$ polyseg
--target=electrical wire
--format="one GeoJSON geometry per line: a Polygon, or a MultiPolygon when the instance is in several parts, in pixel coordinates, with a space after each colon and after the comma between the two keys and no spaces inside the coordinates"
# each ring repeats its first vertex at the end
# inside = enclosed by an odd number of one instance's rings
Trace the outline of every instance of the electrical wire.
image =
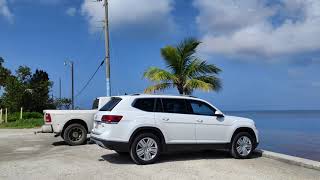
{"type": "Polygon", "coordinates": [[[99,70],[103,65],[105,61],[106,58],[104,58],[96,70],[87,82],[83,88],[79,91],[75,97],[76,98],[80,96],[82,92],[86,89],[95,76],[99,70]]]}

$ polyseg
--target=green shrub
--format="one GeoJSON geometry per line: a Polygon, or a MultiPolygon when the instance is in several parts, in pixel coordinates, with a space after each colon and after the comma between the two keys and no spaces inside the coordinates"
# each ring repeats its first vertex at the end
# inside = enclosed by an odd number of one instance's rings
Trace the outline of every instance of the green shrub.
{"type": "Polygon", "coordinates": [[[43,114],[42,113],[34,112],[27,112],[23,113],[23,119],[34,119],[43,118],[43,114]]]}
{"type": "Polygon", "coordinates": [[[11,122],[5,123],[0,124],[0,128],[13,128],[11,129],[15,128],[19,129],[26,128],[32,128],[41,127],[44,123],[43,119],[42,118],[40,119],[31,119],[19,120],[11,122]]]}
{"type": "MultiPolygon", "coordinates": [[[[34,112],[24,112],[23,115],[23,119],[38,119],[43,118],[43,114],[42,113],[34,112]]],[[[13,122],[19,120],[20,120],[20,112],[14,112],[16,113],[12,113],[8,114],[8,122],[13,122]]]]}

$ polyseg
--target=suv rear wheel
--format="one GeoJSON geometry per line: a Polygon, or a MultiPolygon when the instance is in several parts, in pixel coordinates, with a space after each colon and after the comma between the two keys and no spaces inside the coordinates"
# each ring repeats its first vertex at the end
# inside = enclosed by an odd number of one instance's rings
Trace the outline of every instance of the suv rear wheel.
{"type": "Polygon", "coordinates": [[[254,138],[247,132],[241,132],[237,134],[236,134],[232,141],[231,154],[234,158],[241,159],[245,159],[250,157],[254,149],[254,138]]]}
{"type": "Polygon", "coordinates": [[[72,146],[81,145],[85,143],[87,139],[87,131],[85,127],[83,125],[79,124],[75,123],[77,124],[72,124],[68,126],[65,130],[63,134],[63,138],[67,143],[68,144],[72,146]]]}
{"type": "Polygon", "coordinates": [[[130,148],[130,155],[132,159],[135,163],[140,165],[151,164],[155,162],[158,158],[160,153],[160,150],[161,146],[159,138],[155,135],[151,133],[143,133],[139,135],[134,139],[130,148]]]}

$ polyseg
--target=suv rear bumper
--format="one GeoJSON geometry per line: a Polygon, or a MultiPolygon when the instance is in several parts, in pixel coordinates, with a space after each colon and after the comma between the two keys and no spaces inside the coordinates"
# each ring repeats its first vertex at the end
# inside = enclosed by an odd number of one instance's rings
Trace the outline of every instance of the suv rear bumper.
{"type": "Polygon", "coordinates": [[[96,144],[100,146],[101,147],[108,149],[113,150],[120,152],[129,152],[129,143],[125,142],[109,141],[101,139],[94,137],[89,138],[96,144]]]}

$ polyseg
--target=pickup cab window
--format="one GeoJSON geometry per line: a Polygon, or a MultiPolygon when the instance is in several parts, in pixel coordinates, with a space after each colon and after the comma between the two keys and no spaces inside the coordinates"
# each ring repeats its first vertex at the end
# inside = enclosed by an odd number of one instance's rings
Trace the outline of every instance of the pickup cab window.
{"type": "Polygon", "coordinates": [[[98,109],[99,103],[99,99],[98,98],[94,100],[92,107],[92,109],[98,109]]]}

